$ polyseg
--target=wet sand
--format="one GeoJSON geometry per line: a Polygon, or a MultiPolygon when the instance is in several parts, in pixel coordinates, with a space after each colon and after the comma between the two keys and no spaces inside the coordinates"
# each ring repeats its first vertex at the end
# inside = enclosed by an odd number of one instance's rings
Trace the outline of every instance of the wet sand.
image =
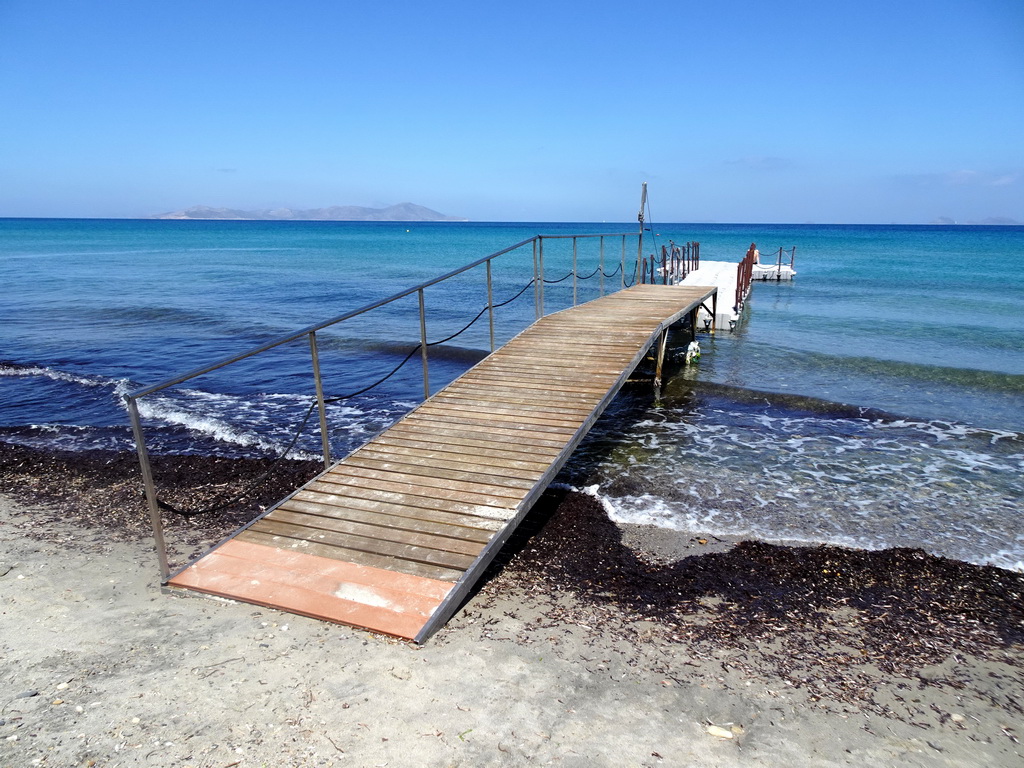
{"type": "MultiPolygon", "coordinates": [[[[865,551],[743,542],[612,523],[591,497],[559,490],[546,494],[482,585],[450,623],[422,647],[259,607],[161,592],[133,455],[43,453],[0,443],[0,641],[5,661],[0,674],[0,766],[157,765],[167,766],[498,765],[1020,765],[1024,754],[1024,575],[929,556],[917,550],[865,551]]],[[[173,558],[182,563],[318,470],[315,464],[288,462],[236,507],[188,517],[166,511],[173,558]]],[[[180,508],[218,505],[229,487],[264,474],[264,462],[171,456],[157,466],[169,503],[180,508]]]]}

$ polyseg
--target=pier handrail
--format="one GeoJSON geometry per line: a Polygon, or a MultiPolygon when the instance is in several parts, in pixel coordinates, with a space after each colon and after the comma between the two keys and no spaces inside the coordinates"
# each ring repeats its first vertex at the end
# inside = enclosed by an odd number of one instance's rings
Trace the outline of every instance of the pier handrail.
{"type": "Polygon", "coordinates": [[[752,243],[743,259],[737,265],[737,277],[734,310],[738,315],[741,310],[749,290],[752,278],[753,266],[759,255],[756,245],[752,243]]]}
{"type": "Polygon", "coordinates": [[[685,279],[689,273],[699,268],[700,260],[699,254],[700,242],[688,242],[683,245],[678,245],[670,241],[669,245],[662,245],[660,258],[654,254],[649,257],[644,257],[641,262],[640,276],[637,282],[654,284],[658,282],[658,275],[661,274],[661,282],[666,285],[675,284],[685,279]]]}
{"type": "Polygon", "coordinates": [[[321,376],[316,336],[317,332],[380,308],[411,295],[418,296],[420,340],[417,348],[421,353],[425,400],[430,397],[427,337],[425,290],[485,264],[487,304],[471,325],[486,311],[489,316],[490,349],[494,350],[494,311],[496,307],[493,298],[492,263],[495,259],[532,244],[533,248],[533,276],[524,291],[532,284],[534,288],[535,320],[544,316],[544,283],[560,282],[571,276],[573,280],[573,307],[578,303],[577,281],[600,275],[600,296],[605,294],[605,278],[620,274],[619,289],[627,287],[625,268],[627,238],[638,238],[638,250],[642,248],[643,232],[537,235],[502,249],[442,275],[356,309],[285,335],[260,345],[154,384],[134,390],[124,395],[136,444],[154,539],[160,564],[161,582],[165,583],[170,573],[158,499],[138,404],[141,398],[180,384],[289,343],[308,338],[322,442],[324,468],[330,468],[332,462],[330,450],[325,397],[321,376]],[[544,259],[544,240],[572,239],[572,272],[563,278],[552,281],[545,280],[544,259]],[[589,276],[578,274],[577,240],[600,238],[599,265],[589,276]],[[621,238],[622,244],[619,267],[610,274],[605,272],[605,238],[621,238]]]}

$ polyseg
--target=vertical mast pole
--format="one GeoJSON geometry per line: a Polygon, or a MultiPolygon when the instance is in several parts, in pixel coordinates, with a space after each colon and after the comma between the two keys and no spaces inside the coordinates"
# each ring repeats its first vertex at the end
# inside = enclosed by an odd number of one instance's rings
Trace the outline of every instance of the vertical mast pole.
{"type": "Polygon", "coordinates": [[[636,274],[640,275],[641,266],[643,254],[643,238],[647,193],[647,182],[642,182],[642,188],[640,209],[638,215],[639,227],[638,248],[636,274]]]}

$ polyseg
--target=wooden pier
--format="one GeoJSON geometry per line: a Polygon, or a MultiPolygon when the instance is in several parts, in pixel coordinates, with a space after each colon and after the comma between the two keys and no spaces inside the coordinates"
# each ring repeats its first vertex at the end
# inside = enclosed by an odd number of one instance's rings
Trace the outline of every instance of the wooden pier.
{"type": "Polygon", "coordinates": [[[383,432],[168,581],[167,585],[231,598],[423,642],[456,611],[490,562],[640,362],[654,348],[659,376],[669,327],[688,316],[693,322],[702,305],[715,316],[716,287],[639,285],[573,308],[547,315],[383,432]]]}

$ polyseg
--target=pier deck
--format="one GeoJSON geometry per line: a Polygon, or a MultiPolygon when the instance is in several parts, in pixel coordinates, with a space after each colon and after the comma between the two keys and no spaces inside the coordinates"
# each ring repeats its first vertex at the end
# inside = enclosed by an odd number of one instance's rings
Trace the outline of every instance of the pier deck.
{"type": "Polygon", "coordinates": [[[640,285],[543,318],[387,429],[170,580],[168,585],[258,604],[422,642],[454,613],[484,570],[652,346],[663,344],[669,326],[716,299],[716,287],[640,285]]]}
{"type": "MultiPolygon", "coordinates": [[[[738,314],[736,310],[734,299],[737,283],[737,266],[736,262],[711,261],[702,259],[697,269],[691,272],[681,281],[680,285],[687,286],[717,286],[718,290],[717,314],[714,320],[715,325],[720,328],[731,329],[738,322],[738,314]]],[[[709,313],[703,312],[702,317],[707,318],[709,313]]]]}

